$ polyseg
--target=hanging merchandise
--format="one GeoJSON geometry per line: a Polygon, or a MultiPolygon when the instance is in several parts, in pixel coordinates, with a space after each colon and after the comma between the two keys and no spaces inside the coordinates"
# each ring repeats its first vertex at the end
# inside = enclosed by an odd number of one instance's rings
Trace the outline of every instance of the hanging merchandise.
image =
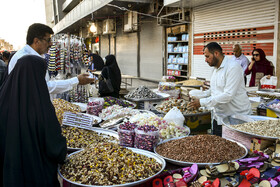
{"type": "Polygon", "coordinates": [[[72,89],[69,93],[69,100],[70,102],[74,102],[87,103],[88,102],[88,98],[93,96],[91,87],[93,86],[89,85],[77,85],[76,87],[72,89]]]}
{"type": "Polygon", "coordinates": [[[49,51],[48,70],[51,77],[55,77],[55,79],[63,79],[65,74],[77,74],[81,68],[84,68],[88,66],[89,62],[88,55],[88,51],[84,42],[83,38],[73,35],[61,34],[57,34],[52,37],[52,40],[53,44],[50,48],[49,51]]]}

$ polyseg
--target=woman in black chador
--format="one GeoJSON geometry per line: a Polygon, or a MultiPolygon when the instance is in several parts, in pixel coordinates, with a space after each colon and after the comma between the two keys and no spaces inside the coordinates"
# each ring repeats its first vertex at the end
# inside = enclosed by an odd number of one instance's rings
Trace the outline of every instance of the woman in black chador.
{"type": "Polygon", "coordinates": [[[45,79],[46,69],[47,67],[45,61],[40,56],[28,55],[19,59],[17,64],[0,89],[0,179],[0,186],[9,187],[42,187],[59,186],[57,178],[57,166],[64,161],[67,153],[66,140],[61,134],[61,128],[56,116],[54,108],[50,100],[49,93],[45,79]]]}
{"type": "Polygon", "coordinates": [[[113,90],[111,93],[102,93],[102,85],[99,84],[99,92],[101,97],[108,96],[119,98],[120,87],[121,83],[121,72],[118,66],[116,59],[114,55],[107,55],[105,58],[105,65],[103,69],[102,68],[101,76],[107,79],[110,79],[112,84],[113,90]]]}

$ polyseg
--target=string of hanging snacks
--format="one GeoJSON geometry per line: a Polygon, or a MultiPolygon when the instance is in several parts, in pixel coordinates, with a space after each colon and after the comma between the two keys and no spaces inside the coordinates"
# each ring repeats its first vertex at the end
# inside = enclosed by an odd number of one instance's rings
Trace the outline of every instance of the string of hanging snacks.
{"type": "Polygon", "coordinates": [[[49,50],[48,69],[50,76],[54,76],[58,74],[65,74],[69,73],[70,74],[77,73],[79,68],[80,69],[84,67],[87,67],[89,63],[88,52],[88,51],[84,42],[83,38],[73,35],[61,34],[57,34],[52,37],[53,45],[51,46],[49,50]]]}

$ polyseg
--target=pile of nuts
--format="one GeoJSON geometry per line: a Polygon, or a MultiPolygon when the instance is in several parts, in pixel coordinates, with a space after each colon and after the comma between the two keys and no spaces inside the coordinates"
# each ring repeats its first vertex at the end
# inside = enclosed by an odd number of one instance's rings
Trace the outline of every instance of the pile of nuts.
{"type": "Polygon", "coordinates": [[[171,98],[170,99],[163,102],[160,105],[156,106],[156,109],[160,112],[166,113],[174,107],[176,107],[184,114],[191,114],[205,112],[206,110],[205,111],[200,108],[201,109],[196,110],[192,110],[188,109],[189,102],[183,99],[179,99],[171,98]]]}
{"type": "Polygon", "coordinates": [[[236,143],[214,135],[197,135],[195,136],[187,137],[175,140],[172,140],[161,144],[156,148],[156,152],[160,155],[164,157],[178,161],[197,163],[218,163],[224,161],[229,161],[238,159],[242,157],[247,152],[236,143]]]}
{"type": "Polygon", "coordinates": [[[152,158],[139,154],[135,153],[130,150],[117,145],[112,143],[94,143],[91,149],[86,149],[69,157],[69,161],[61,167],[60,171],[63,176],[67,179],[74,182],[89,185],[113,185],[129,183],[145,179],[158,173],[161,169],[162,165],[152,158]]]}
{"type": "Polygon", "coordinates": [[[230,127],[234,128],[234,129],[249,133],[264,136],[275,137],[280,138],[280,131],[279,120],[266,120],[262,121],[257,121],[245,123],[237,125],[231,125],[230,127]]]}
{"type": "Polygon", "coordinates": [[[115,142],[119,141],[114,137],[109,135],[104,134],[89,130],[74,127],[66,126],[62,126],[62,134],[65,138],[66,136],[67,143],[67,147],[74,148],[81,148],[90,147],[92,143],[103,142],[115,142]]]}
{"type": "Polygon", "coordinates": [[[56,112],[56,115],[60,124],[62,124],[63,116],[64,112],[67,111],[74,113],[76,113],[81,112],[81,108],[77,105],[71,103],[65,100],[61,99],[54,99],[52,102],[56,112]]]}
{"type": "Polygon", "coordinates": [[[145,86],[141,86],[139,87],[134,90],[130,92],[126,95],[127,98],[136,99],[148,99],[159,98],[161,97],[146,87],[145,86]]]}

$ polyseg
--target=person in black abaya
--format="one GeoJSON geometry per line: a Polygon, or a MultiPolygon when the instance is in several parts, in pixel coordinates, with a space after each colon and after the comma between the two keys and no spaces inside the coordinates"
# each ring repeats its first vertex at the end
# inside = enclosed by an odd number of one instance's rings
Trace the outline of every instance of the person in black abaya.
{"type": "Polygon", "coordinates": [[[103,69],[102,68],[101,76],[107,79],[110,79],[113,87],[114,89],[114,91],[110,93],[103,93],[101,92],[102,88],[100,88],[101,85],[99,84],[99,92],[101,97],[110,96],[114,97],[119,98],[119,94],[121,82],[121,72],[118,66],[116,59],[114,55],[107,55],[105,58],[105,65],[103,69]]]}
{"type": "Polygon", "coordinates": [[[89,56],[91,60],[90,59],[89,68],[87,69],[91,70],[91,73],[94,69],[94,71],[97,70],[95,71],[100,71],[102,70],[104,66],[104,62],[102,58],[97,54],[90,54],[89,56]]]}
{"type": "Polygon", "coordinates": [[[45,80],[46,66],[45,60],[38,56],[26,55],[19,59],[18,62],[3,84],[0,90],[0,151],[0,185],[6,187],[51,187],[60,186],[57,177],[57,168],[59,163],[63,163],[67,153],[66,140],[61,134],[61,128],[55,113],[55,110],[51,102],[47,85],[45,80]]]}

